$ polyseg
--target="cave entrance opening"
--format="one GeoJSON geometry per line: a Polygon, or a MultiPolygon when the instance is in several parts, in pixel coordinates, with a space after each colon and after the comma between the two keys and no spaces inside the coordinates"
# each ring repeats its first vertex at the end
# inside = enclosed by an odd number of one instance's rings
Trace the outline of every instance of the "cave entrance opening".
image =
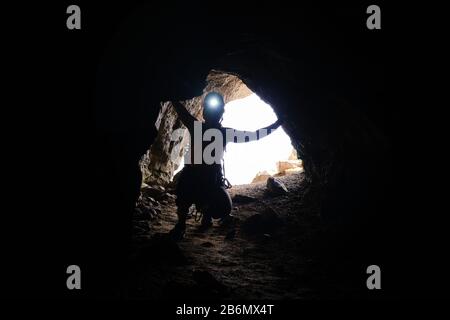
{"type": "MultiPolygon", "coordinates": [[[[281,126],[271,134],[257,141],[245,143],[228,143],[224,157],[225,175],[232,185],[248,184],[254,182],[265,182],[268,177],[303,171],[302,163],[292,146],[290,138],[281,126]]],[[[269,125],[276,121],[277,117],[273,109],[252,91],[247,86],[237,75],[215,70],[211,70],[207,77],[207,83],[201,95],[182,102],[187,111],[198,119],[202,121],[203,105],[203,100],[208,92],[215,91],[219,93],[224,97],[225,109],[222,126],[243,130],[254,131],[269,125]]],[[[189,148],[189,135],[179,119],[170,101],[161,102],[160,111],[155,125],[158,130],[158,135],[148,151],[140,161],[143,180],[146,184],[166,186],[176,180],[176,175],[184,166],[184,156],[189,148]],[[179,132],[180,128],[182,134],[173,135],[175,131],[179,132]]]]}
{"type": "MultiPolygon", "coordinates": [[[[226,177],[232,185],[237,185],[246,184],[263,181],[268,177],[280,174],[280,166],[292,160],[297,162],[297,157],[289,136],[285,132],[282,127],[280,127],[268,136],[256,141],[245,143],[228,143],[224,157],[224,164],[226,177]]],[[[266,103],[258,96],[254,92],[246,97],[228,102],[225,106],[225,110],[222,123],[223,126],[243,130],[254,131],[271,124],[277,120],[277,117],[271,106],[266,103]]],[[[183,161],[174,174],[175,174],[183,168],[184,164],[183,161]]]]}

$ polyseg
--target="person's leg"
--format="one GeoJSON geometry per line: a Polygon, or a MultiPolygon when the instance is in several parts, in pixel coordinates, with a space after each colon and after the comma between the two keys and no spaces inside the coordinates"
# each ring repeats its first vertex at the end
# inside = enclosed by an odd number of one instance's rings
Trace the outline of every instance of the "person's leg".
{"type": "Polygon", "coordinates": [[[215,201],[216,205],[215,209],[220,217],[226,217],[230,215],[232,208],[232,201],[230,196],[226,189],[223,187],[221,187],[216,189],[215,196],[215,201]]]}
{"type": "Polygon", "coordinates": [[[209,213],[207,207],[205,207],[202,212],[202,216],[200,228],[201,229],[205,230],[212,226],[212,218],[209,213]]]}
{"type": "Polygon", "coordinates": [[[179,240],[183,238],[185,233],[186,227],[186,220],[189,209],[189,206],[185,205],[179,205],[177,210],[178,220],[176,224],[172,230],[170,232],[171,237],[175,240],[179,240]]]}
{"type": "Polygon", "coordinates": [[[202,220],[201,229],[206,229],[212,226],[212,219],[215,218],[219,219],[220,218],[222,222],[229,217],[231,212],[232,206],[232,202],[230,197],[228,193],[223,187],[217,187],[207,193],[205,199],[206,202],[203,206],[203,212],[202,220]]]}
{"type": "Polygon", "coordinates": [[[231,214],[232,206],[232,201],[230,196],[225,187],[220,187],[216,194],[217,199],[216,197],[217,206],[216,208],[217,212],[221,218],[221,224],[224,225],[228,224],[233,221],[233,217],[229,214],[231,214]]]}

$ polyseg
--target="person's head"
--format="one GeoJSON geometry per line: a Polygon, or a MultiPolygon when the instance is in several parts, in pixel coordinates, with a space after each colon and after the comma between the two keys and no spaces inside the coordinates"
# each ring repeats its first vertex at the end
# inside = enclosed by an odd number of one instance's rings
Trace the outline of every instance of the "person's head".
{"type": "Polygon", "coordinates": [[[206,123],[219,123],[222,119],[224,111],[224,106],[225,104],[222,95],[216,92],[209,92],[205,97],[203,103],[203,117],[206,123]]]}

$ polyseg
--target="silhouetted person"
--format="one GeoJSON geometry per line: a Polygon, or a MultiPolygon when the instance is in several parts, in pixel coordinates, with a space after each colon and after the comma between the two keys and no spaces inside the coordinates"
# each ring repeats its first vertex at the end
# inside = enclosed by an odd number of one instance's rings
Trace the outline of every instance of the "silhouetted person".
{"type": "Polygon", "coordinates": [[[224,111],[224,101],[222,96],[215,92],[210,92],[205,97],[203,104],[203,113],[204,123],[198,120],[188,112],[180,102],[176,101],[172,103],[179,117],[190,133],[190,163],[186,163],[179,176],[176,192],[177,197],[176,201],[177,207],[178,222],[171,231],[171,235],[177,240],[181,239],[184,235],[186,226],[186,221],[191,205],[195,204],[197,209],[202,213],[201,229],[206,229],[212,225],[212,218],[220,218],[225,221],[229,217],[232,207],[231,199],[227,191],[227,181],[224,177],[222,169],[222,162],[223,152],[217,156],[221,161],[208,164],[202,156],[200,163],[195,163],[195,149],[200,150],[202,155],[205,148],[212,141],[202,141],[201,149],[196,144],[194,136],[195,126],[201,133],[201,138],[208,129],[216,129],[220,131],[223,143],[222,150],[226,147],[227,142],[233,142],[238,143],[258,140],[280,126],[280,120],[266,127],[253,132],[223,127],[221,123],[224,111]]]}

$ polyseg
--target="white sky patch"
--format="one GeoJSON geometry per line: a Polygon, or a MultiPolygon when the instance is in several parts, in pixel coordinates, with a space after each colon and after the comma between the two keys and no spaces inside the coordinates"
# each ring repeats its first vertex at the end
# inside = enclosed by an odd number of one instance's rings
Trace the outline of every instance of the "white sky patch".
{"type": "MultiPolygon", "coordinates": [[[[265,170],[272,174],[277,172],[276,162],[282,160],[287,160],[293,149],[290,139],[281,126],[271,134],[257,141],[245,143],[228,143],[224,159],[225,161],[225,171],[226,177],[232,185],[245,184],[251,182],[258,172],[265,170]]],[[[225,105],[225,111],[222,123],[223,126],[243,130],[249,130],[253,131],[269,125],[277,120],[276,115],[271,107],[259,98],[255,93],[245,98],[233,101],[225,105]]]]}

